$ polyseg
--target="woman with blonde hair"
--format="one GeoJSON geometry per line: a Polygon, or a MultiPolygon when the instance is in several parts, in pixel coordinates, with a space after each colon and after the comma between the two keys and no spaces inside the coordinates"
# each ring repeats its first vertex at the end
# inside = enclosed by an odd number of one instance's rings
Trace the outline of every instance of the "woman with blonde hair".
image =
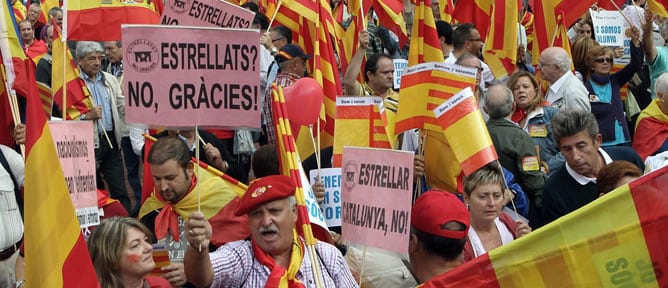
{"type": "Polygon", "coordinates": [[[576,73],[576,77],[582,81],[588,78],[590,73],[590,69],[588,63],[589,57],[589,53],[594,47],[598,47],[599,45],[595,40],[589,37],[578,37],[572,45],[571,50],[572,54],[573,64],[576,73]]]}
{"type": "Polygon", "coordinates": [[[551,121],[554,115],[560,111],[556,108],[552,107],[543,99],[537,79],[531,74],[525,71],[520,71],[511,75],[507,83],[513,94],[516,107],[515,111],[510,119],[519,125],[519,127],[526,131],[540,150],[540,159],[547,164],[547,172],[555,170],[564,164],[565,158],[560,154],[552,132],[552,126],[551,121]]]}
{"type": "Polygon", "coordinates": [[[102,288],[166,288],[171,286],[165,278],[147,276],[155,267],[152,253],[153,249],[150,240],[151,232],[136,219],[127,217],[114,217],[102,221],[92,233],[88,241],[88,248],[95,269],[102,288]]]}

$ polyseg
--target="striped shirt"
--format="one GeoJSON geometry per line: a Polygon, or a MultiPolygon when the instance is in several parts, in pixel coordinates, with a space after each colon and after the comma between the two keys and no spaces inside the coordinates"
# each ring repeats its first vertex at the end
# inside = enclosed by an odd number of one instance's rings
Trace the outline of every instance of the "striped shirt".
{"type": "MultiPolygon", "coordinates": [[[[268,144],[276,144],[276,123],[274,122],[272,113],[273,109],[273,96],[272,92],[271,85],[269,85],[265,98],[263,110],[264,122],[266,125],[265,129],[267,137],[268,144]]],[[[291,73],[278,73],[273,83],[276,83],[277,86],[284,87],[288,87],[293,85],[300,77],[299,75],[291,73]]]]}
{"type": "Polygon", "coordinates": [[[17,152],[6,146],[0,144],[0,149],[8,163],[11,171],[6,171],[0,164],[0,250],[8,249],[22,238],[23,234],[24,228],[19,209],[16,201],[14,187],[10,174],[10,172],[21,187],[23,185],[24,177],[24,163],[22,157],[17,152]]]}
{"type": "MultiPolygon", "coordinates": [[[[210,257],[214,273],[214,279],[211,287],[264,287],[271,271],[255,259],[251,242],[247,240],[243,240],[229,243],[210,253],[210,257]]],[[[318,241],[316,245],[324,287],[338,288],[359,287],[352,275],[348,266],[341,253],[334,246],[318,241]]],[[[305,254],[296,278],[307,287],[316,287],[308,249],[305,249],[305,254]]]]}

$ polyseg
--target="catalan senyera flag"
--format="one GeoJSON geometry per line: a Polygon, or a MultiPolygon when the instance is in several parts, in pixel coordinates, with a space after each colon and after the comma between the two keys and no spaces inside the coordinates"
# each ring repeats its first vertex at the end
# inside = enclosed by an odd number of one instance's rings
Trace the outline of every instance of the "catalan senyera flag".
{"type": "MultiPolygon", "coordinates": [[[[10,88],[14,89],[16,93],[23,96],[27,95],[29,88],[29,75],[26,75],[25,61],[27,58],[22,46],[17,28],[17,19],[15,19],[10,0],[0,0],[0,6],[2,9],[2,18],[0,22],[0,48],[6,73],[5,76],[10,88]]],[[[19,3],[20,1],[15,2],[19,3]]]]}
{"type": "MultiPolygon", "coordinates": [[[[373,1],[372,7],[378,18],[379,25],[383,26],[394,33],[399,39],[399,46],[403,48],[408,39],[408,35],[406,29],[406,24],[403,15],[403,1],[399,0],[363,0],[366,1],[373,1]]],[[[368,4],[362,4],[366,7],[368,4]]],[[[433,20],[433,13],[432,18],[433,20]]]]}
{"type": "Polygon", "coordinates": [[[496,0],[458,0],[455,6],[453,17],[456,20],[460,23],[470,23],[474,25],[479,32],[482,39],[486,39],[490,28],[492,15],[492,6],[496,0]]]}
{"type": "Polygon", "coordinates": [[[25,19],[26,19],[27,14],[27,10],[25,6],[22,1],[14,1],[12,8],[14,14],[17,22],[21,21],[25,19]]]}
{"type": "Polygon", "coordinates": [[[668,236],[665,232],[668,227],[668,196],[664,190],[668,183],[668,167],[664,167],[630,183],[626,184],[573,212],[508,244],[495,249],[455,269],[431,279],[421,287],[615,287],[626,285],[636,287],[667,287],[668,279],[665,273],[668,269],[668,250],[665,245],[668,236]]]}
{"type": "MultiPolygon", "coordinates": [[[[27,96],[25,192],[25,232],[24,232],[26,259],[33,259],[25,262],[26,287],[100,287],[80,227],[61,167],[42,105],[36,87],[32,85],[27,96]]],[[[34,64],[27,59],[28,75],[33,75],[32,80],[34,81],[34,64]]]]}
{"type": "Polygon", "coordinates": [[[80,73],[69,50],[62,41],[61,34],[56,25],[54,31],[52,46],[52,90],[55,101],[63,112],[64,118],[69,120],[74,119],[78,119],[80,115],[89,111],[94,107],[91,95],[83,79],[79,77],[80,73]],[[63,90],[66,89],[65,93],[67,98],[66,100],[67,110],[63,109],[63,90]]]}
{"type": "MultiPolygon", "coordinates": [[[[365,15],[367,15],[372,3],[369,1],[363,1],[357,0],[348,2],[348,6],[347,6],[351,19],[350,25],[344,30],[341,24],[335,26],[339,30],[336,34],[340,36],[337,40],[337,49],[341,64],[341,71],[346,71],[348,65],[359,45],[359,35],[362,30],[365,27],[366,19],[365,15]],[[364,4],[364,10],[359,6],[364,4]]],[[[362,72],[358,77],[358,82],[363,82],[362,72]]]]}
{"type": "Polygon", "coordinates": [[[331,242],[331,237],[326,226],[322,227],[318,225],[311,225],[310,215],[307,208],[302,178],[308,182],[308,178],[302,177],[302,171],[294,138],[290,129],[289,116],[285,104],[285,98],[283,94],[282,88],[272,84],[273,103],[272,104],[277,136],[277,143],[276,147],[279,161],[281,174],[292,178],[297,187],[295,194],[298,209],[297,228],[298,233],[304,237],[306,245],[315,245],[316,241],[316,237],[323,241],[331,242]]]}
{"type": "Polygon", "coordinates": [[[427,62],[442,62],[445,60],[441,49],[437,31],[436,32],[435,22],[431,8],[431,0],[417,0],[415,3],[414,15],[413,16],[412,36],[409,48],[408,63],[408,67],[427,62]]]}
{"type": "Polygon", "coordinates": [[[42,106],[46,114],[50,116],[52,114],[53,100],[53,95],[51,89],[48,85],[45,84],[40,82],[36,82],[38,89],[40,98],[42,102],[42,106]]]}
{"type": "Polygon", "coordinates": [[[439,2],[439,8],[441,19],[442,20],[448,23],[452,23],[454,12],[454,8],[455,8],[453,0],[443,0],[443,2],[439,2]]]}
{"type": "Polygon", "coordinates": [[[656,15],[658,15],[664,17],[668,17],[668,1],[664,0],[649,0],[647,1],[648,7],[648,9],[654,13],[656,15]]]}
{"type": "Polygon", "coordinates": [[[381,97],[365,97],[354,96],[350,97],[337,97],[335,131],[332,167],[341,167],[344,146],[367,147],[393,149],[392,144],[388,138],[385,128],[385,124],[380,114],[379,107],[383,100],[381,97]],[[355,130],[355,134],[350,132],[355,130]]]}
{"type": "Polygon", "coordinates": [[[518,0],[495,0],[491,15],[491,24],[485,42],[485,47],[483,51],[483,56],[490,69],[498,80],[513,73],[517,59],[518,37],[518,0]]]}
{"type": "Polygon", "coordinates": [[[160,24],[160,15],[148,1],[135,1],[110,0],[106,1],[67,1],[67,40],[90,41],[115,41],[121,39],[121,24],[160,24]]]}
{"type": "Polygon", "coordinates": [[[534,12],[534,23],[532,53],[533,65],[537,65],[540,58],[540,52],[549,47],[562,47],[570,54],[570,42],[567,35],[567,29],[593,5],[596,0],[546,0],[542,1],[535,1],[534,12]]]}
{"type": "Polygon", "coordinates": [[[485,165],[493,161],[498,159],[494,146],[484,121],[477,101],[476,101],[471,86],[466,88],[454,95],[442,104],[437,107],[433,112],[447,139],[461,168],[465,175],[469,175],[485,165]],[[463,138],[462,135],[468,135],[463,138]]]}

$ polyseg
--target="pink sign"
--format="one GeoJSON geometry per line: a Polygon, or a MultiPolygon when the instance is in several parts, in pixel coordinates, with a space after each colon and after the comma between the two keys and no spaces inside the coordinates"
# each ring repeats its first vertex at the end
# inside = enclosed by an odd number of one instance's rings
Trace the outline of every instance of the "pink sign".
{"type": "Polygon", "coordinates": [[[344,147],[342,166],[342,202],[341,207],[342,233],[344,238],[352,242],[393,251],[407,255],[410,231],[410,215],[413,185],[413,168],[414,154],[410,152],[375,148],[344,147]]]}
{"type": "Polygon", "coordinates": [[[242,28],[249,28],[256,13],[227,2],[218,0],[168,0],[165,4],[164,10],[162,15],[161,24],[166,25],[194,26],[203,27],[242,28]]]}
{"type": "Polygon", "coordinates": [[[260,128],[260,97],[263,97],[259,88],[259,30],[237,30],[221,28],[203,28],[172,26],[140,25],[124,25],[122,30],[124,53],[124,76],[125,114],[127,123],[139,123],[161,127],[218,127],[231,129],[239,127],[260,128]]]}
{"type": "Polygon", "coordinates": [[[97,204],[96,165],[95,159],[92,121],[56,121],[48,123],[50,128],[58,156],[78,219],[82,228],[97,225],[99,224],[99,210],[97,204]]]}

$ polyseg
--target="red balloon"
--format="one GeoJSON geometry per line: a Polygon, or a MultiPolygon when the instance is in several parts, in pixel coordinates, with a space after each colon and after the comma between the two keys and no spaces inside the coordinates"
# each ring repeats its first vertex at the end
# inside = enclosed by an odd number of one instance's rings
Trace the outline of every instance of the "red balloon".
{"type": "Polygon", "coordinates": [[[320,112],[324,97],[324,93],[323,89],[317,81],[312,78],[304,77],[298,80],[291,86],[283,88],[288,115],[288,119],[295,124],[304,125],[310,125],[316,123],[318,121],[320,112]]]}

